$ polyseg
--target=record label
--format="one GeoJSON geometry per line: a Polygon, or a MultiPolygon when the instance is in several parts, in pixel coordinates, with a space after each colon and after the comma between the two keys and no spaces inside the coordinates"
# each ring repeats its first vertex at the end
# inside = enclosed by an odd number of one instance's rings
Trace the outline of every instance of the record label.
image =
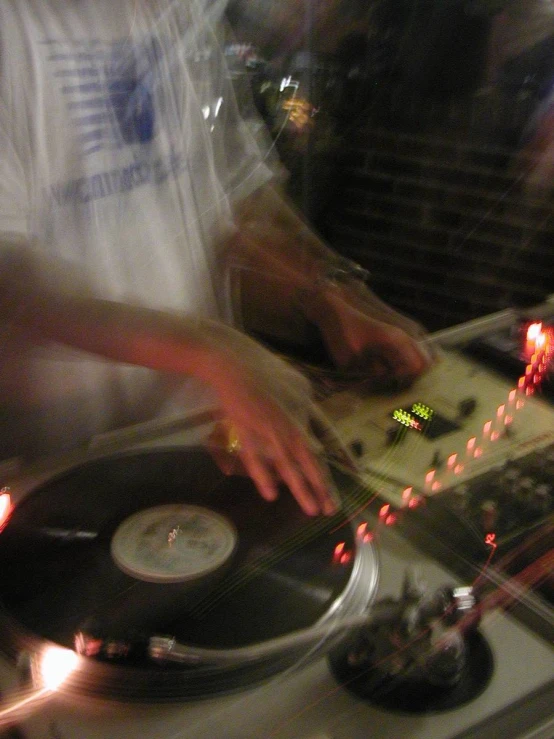
{"type": "Polygon", "coordinates": [[[194,505],[177,504],[158,506],[139,511],[123,521],[114,533],[111,544],[111,554],[114,561],[121,570],[132,577],[149,582],[168,583],[186,582],[200,578],[214,572],[226,563],[235,549],[237,542],[237,534],[234,526],[227,518],[207,508],[194,505]]]}

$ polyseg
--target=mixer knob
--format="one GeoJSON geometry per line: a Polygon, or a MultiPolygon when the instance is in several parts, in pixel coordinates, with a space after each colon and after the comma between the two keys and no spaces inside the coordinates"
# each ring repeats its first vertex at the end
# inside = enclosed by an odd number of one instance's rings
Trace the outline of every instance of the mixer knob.
{"type": "Polygon", "coordinates": [[[506,467],[502,474],[503,481],[510,483],[514,483],[520,478],[521,472],[516,467],[510,466],[506,467]]]}
{"type": "Polygon", "coordinates": [[[477,401],[474,397],[470,397],[460,401],[458,405],[458,409],[459,417],[466,418],[473,414],[477,406],[477,401]]]}
{"type": "Polygon", "coordinates": [[[485,532],[489,532],[495,529],[498,519],[498,505],[495,501],[487,500],[481,504],[482,527],[485,532]]]}
{"type": "Polygon", "coordinates": [[[361,458],[364,453],[364,446],[362,441],[358,439],[354,439],[350,444],[350,448],[353,455],[357,458],[361,458]]]}
{"type": "Polygon", "coordinates": [[[452,490],[453,494],[453,503],[454,507],[461,511],[465,510],[467,508],[469,500],[469,486],[463,482],[462,484],[458,485],[452,490]]]}
{"type": "Polygon", "coordinates": [[[548,513],[552,505],[552,486],[548,484],[544,483],[536,486],[534,490],[531,502],[532,507],[539,512],[544,514],[548,513]]]}

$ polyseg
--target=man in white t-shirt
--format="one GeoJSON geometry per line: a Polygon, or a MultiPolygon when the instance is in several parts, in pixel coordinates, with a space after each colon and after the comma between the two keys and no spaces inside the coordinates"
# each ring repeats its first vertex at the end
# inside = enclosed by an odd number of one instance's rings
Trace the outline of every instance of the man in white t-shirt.
{"type": "Polygon", "coordinates": [[[268,186],[272,175],[238,116],[229,83],[208,22],[207,0],[2,0],[0,18],[0,458],[49,454],[86,444],[94,434],[165,415],[173,415],[207,401],[217,404],[239,434],[242,460],[264,498],[274,499],[277,479],[285,481],[307,514],[333,511],[324,468],[316,455],[307,422],[319,412],[311,402],[307,380],[234,327],[229,283],[230,257],[243,268],[243,278],[261,288],[267,276],[278,304],[299,306],[318,327],[334,359],[345,366],[372,347],[398,362],[398,376],[415,377],[429,361],[404,329],[413,328],[368,293],[352,271],[315,238],[268,186]]]}

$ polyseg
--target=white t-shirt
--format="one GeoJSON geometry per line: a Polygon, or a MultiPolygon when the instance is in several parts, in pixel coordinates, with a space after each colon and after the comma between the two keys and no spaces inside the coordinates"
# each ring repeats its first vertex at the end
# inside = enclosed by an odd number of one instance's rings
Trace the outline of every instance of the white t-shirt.
{"type": "MultiPolygon", "coordinates": [[[[33,239],[44,256],[60,261],[62,277],[83,280],[98,297],[231,320],[225,260],[215,246],[231,224],[232,203],[260,186],[271,176],[237,111],[221,56],[195,0],[2,0],[0,7],[0,234],[19,234],[33,239]]],[[[84,444],[95,434],[162,415],[181,413],[193,404],[205,404],[204,390],[195,381],[164,377],[141,368],[125,367],[58,346],[31,347],[0,325],[0,458],[23,453],[34,456],[84,444]]]]}

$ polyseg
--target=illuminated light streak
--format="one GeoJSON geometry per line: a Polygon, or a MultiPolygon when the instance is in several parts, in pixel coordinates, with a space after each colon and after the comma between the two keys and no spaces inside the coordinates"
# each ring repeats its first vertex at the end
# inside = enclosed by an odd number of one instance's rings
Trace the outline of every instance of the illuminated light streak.
{"type": "Polygon", "coordinates": [[[510,402],[512,402],[516,399],[517,395],[517,391],[516,389],[512,389],[509,393],[508,398],[510,402]]]}
{"type": "Polygon", "coordinates": [[[483,449],[480,447],[478,447],[474,450],[473,457],[476,459],[481,457],[483,453],[483,449]]]}
{"type": "MultiPolygon", "coordinates": [[[[501,404],[497,409],[497,413],[496,414],[499,418],[503,416],[505,412],[506,408],[505,404],[501,404]]],[[[515,395],[515,391],[511,391],[514,392],[515,395]]]]}
{"type": "Polygon", "coordinates": [[[388,526],[392,526],[397,522],[397,518],[396,514],[392,513],[385,518],[385,525],[388,526]]]}
{"type": "MultiPolygon", "coordinates": [[[[13,702],[12,704],[0,709],[0,728],[5,728],[18,722],[27,717],[29,713],[29,709],[34,702],[42,705],[42,699],[49,696],[52,691],[47,688],[43,688],[39,690],[34,690],[27,696],[13,702]]],[[[39,708],[39,705],[36,705],[35,710],[39,708]]]]}
{"type": "Polygon", "coordinates": [[[442,488],[442,484],[438,481],[434,481],[432,485],[432,490],[433,492],[437,492],[441,490],[442,488]]]}
{"type": "Polygon", "coordinates": [[[513,416],[507,414],[504,420],[504,425],[507,426],[512,424],[513,422],[513,416]]]}
{"type": "Polygon", "coordinates": [[[497,441],[500,437],[500,433],[497,431],[493,431],[491,434],[491,441],[497,441]]]}
{"type": "Polygon", "coordinates": [[[8,521],[12,513],[13,509],[9,488],[2,488],[0,491],[0,532],[8,521]]]}
{"type": "Polygon", "coordinates": [[[447,467],[451,468],[455,465],[458,456],[457,453],[452,453],[448,458],[447,463],[447,467]]]}
{"type": "Polygon", "coordinates": [[[471,437],[467,442],[466,447],[468,451],[470,451],[474,449],[475,445],[477,440],[476,437],[471,437]]]}
{"type": "Polygon", "coordinates": [[[484,426],[483,427],[483,432],[486,436],[491,431],[492,425],[492,421],[488,420],[490,421],[485,422],[484,426]]]}
{"type": "Polygon", "coordinates": [[[454,469],[454,474],[458,475],[462,473],[464,470],[464,465],[460,464],[457,464],[454,469]]]}
{"type": "Polygon", "coordinates": [[[520,377],[518,381],[518,388],[522,389],[523,388],[525,387],[525,383],[526,381],[525,377],[520,377]]]}
{"type": "Polygon", "coordinates": [[[362,541],[366,544],[370,543],[374,540],[374,536],[373,533],[369,532],[367,532],[364,536],[362,541]]]}
{"type": "Polygon", "coordinates": [[[425,477],[425,481],[428,485],[432,483],[436,473],[436,469],[433,469],[428,472],[425,477]]]}

